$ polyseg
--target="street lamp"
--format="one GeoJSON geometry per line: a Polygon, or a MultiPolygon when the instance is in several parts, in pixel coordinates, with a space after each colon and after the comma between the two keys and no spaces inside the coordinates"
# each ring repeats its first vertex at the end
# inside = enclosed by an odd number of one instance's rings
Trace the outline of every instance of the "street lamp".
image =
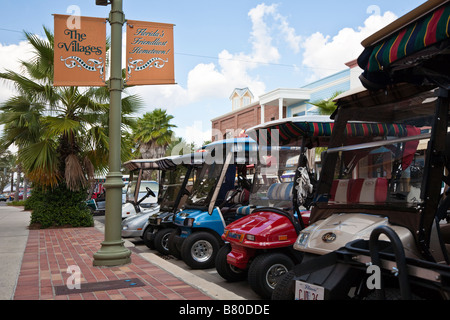
{"type": "Polygon", "coordinates": [[[111,2],[111,9],[109,20],[111,27],[111,68],[109,86],[110,95],[109,136],[109,172],[106,177],[106,181],[104,185],[106,189],[105,226],[105,239],[102,243],[101,249],[94,254],[93,266],[112,266],[123,265],[131,262],[131,251],[124,246],[124,242],[121,237],[121,225],[122,189],[124,185],[122,178],[122,173],[120,172],[121,162],[121,95],[123,88],[121,54],[122,46],[122,29],[125,19],[122,7],[122,0],[96,0],[96,5],[106,5],[111,2]]]}
{"type": "Polygon", "coordinates": [[[108,0],[96,0],[96,5],[98,5],[107,6],[108,4],[108,0]]]}

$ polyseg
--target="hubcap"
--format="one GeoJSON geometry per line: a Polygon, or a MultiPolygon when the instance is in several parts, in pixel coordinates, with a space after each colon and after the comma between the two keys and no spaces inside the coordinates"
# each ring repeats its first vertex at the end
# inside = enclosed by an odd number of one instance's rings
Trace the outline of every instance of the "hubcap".
{"type": "Polygon", "coordinates": [[[170,234],[171,233],[169,233],[165,234],[162,238],[161,243],[162,247],[166,250],[170,250],[168,248],[168,241],[170,234]]]}
{"type": "Polygon", "coordinates": [[[191,254],[194,260],[198,262],[205,262],[209,259],[210,259],[213,253],[213,248],[210,242],[209,242],[205,240],[200,240],[196,242],[195,242],[191,248],[191,254]]]}
{"type": "Polygon", "coordinates": [[[288,271],[286,267],[284,265],[280,264],[273,264],[268,270],[266,274],[266,281],[268,285],[271,289],[274,289],[278,281],[278,278],[283,275],[288,271]]]}

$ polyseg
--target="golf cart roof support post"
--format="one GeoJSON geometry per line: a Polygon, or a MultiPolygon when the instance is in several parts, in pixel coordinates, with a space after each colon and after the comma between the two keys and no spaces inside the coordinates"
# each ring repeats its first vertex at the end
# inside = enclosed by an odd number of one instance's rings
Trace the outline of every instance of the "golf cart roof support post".
{"type": "Polygon", "coordinates": [[[424,193],[422,197],[424,200],[424,206],[421,218],[418,239],[421,250],[432,259],[428,250],[430,242],[431,230],[437,210],[440,197],[440,192],[444,167],[444,162],[443,155],[444,151],[448,125],[449,99],[449,90],[441,88],[436,92],[438,98],[436,101],[436,114],[432,128],[431,137],[427,150],[425,167],[426,169],[424,180],[425,185],[422,189],[424,193]]]}
{"type": "Polygon", "coordinates": [[[173,213],[176,213],[178,207],[182,197],[185,195],[186,187],[187,184],[190,178],[190,176],[193,169],[194,171],[194,166],[190,165],[192,166],[188,166],[188,168],[185,174],[185,177],[183,181],[179,192],[178,193],[176,198],[175,201],[173,209],[173,213]]]}
{"type": "MultiPolygon", "coordinates": [[[[314,196],[314,199],[316,199],[318,195],[327,193],[331,188],[331,184],[333,180],[328,177],[334,177],[334,166],[327,165],[327,163],[334,163],[335,160],[331,161],[333,156],[335,159],[339,153],[331,154],[326,153],[325,159],[322,164],[322,168],[320,173],[318,187],[314,196]]],[[[350,118],[348,113],[344,111],[335,115],[335,118],[333,130],[335,132],[345,132],[347,124],[350,118]]],[[[328,148],[338,147],[343,145],[344,138],[346,137],[342,134],[332,134],[330,140],[328,148]]],[[[312,212],[316,210],[316,207],[314,206],[311,213],[311,219],[310,223],[315,222],[316,215],[312,212]]]]}
{"type": "Polygon", "coordinates": [[[211,215],[213,211],[216,199],[221,188],[223,180],[226,174],[230,163],[234,157],[234,153],[229,151],[226,158],[224,166],[223,166],[221,174],[217,183],[212,197],[209,205],[208,210],[209,215],[211,215]]]}
{"type": "Polygon", "coordinates": [[[139,191],[143,173],[143,168],[139,169],[138,179],[137,180],[134,192],[134,203],[137,203],[139,199],[138,198],[139,191]]]}

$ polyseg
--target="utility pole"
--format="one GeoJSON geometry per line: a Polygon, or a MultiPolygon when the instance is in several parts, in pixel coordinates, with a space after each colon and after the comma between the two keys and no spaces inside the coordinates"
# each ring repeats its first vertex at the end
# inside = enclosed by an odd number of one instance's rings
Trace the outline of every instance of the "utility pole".
{"type": "Polygon", "coordinates": [[[121,237],[121,225],[122,189],[124,185],[120,171],[121,163],[121,94],[123,89],[122,66],[122,28],[125,22],[122,0],[96,0],[96,5],[101,5],[105,6],[111,3],[111,9],[109,17],[109,21],[111,26],[111,69],[109,85],[110,96],[109,135],[109,172],[106,177],[106,181],[104,185],[106,189],[105,228],[105,237],[101,249],[94,254],[93,266],[112,266],[123,265],[131,262],[131,251],[124,246],[124,242],[121,237]]]}

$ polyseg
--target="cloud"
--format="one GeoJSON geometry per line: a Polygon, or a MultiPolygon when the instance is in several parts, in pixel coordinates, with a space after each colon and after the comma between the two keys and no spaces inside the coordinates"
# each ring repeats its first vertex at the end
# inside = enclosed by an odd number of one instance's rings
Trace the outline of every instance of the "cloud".
{"type": "MultiPolygon", "coordinates": [[[[31,46],[27,41],[23,41],[18,44],[4,45],[0,44],[0,72],[4,72],[8,69],[17,72],[23,71],[21,69],[20,61],[27,61],[32,58],[34,54],[33,54],[31,46]]],[[[14,88],[12,84],[6,81],[0,80],[0,104],[15,94],[14,88]]]]}
{"type": "Polygon", "coordinates": [[[218,53],[218,63],[200,63],[187,73],[186,89],[179,85],[150,87],[145,86],[134,90],[145,97],[152,97],[152,106],[164,107],[171,110],[207,99],[213,98],[220,99],[227,98],[235,88],[249,87],[256,98],[266,92],[266,86],[258,77],[251,75],[251,71],[265,63],[278,63],[281,57],[271,34],[281,35],[280,39],[285,42],[295,51],[300,50],[300,36],[296,35],[294,29],[290,27],[287,18],[280,14],[276,5],[259,4],[247,13],[253,26],[249,36],[252,48],[250,53],[239,52],[233,53],[225,49],[218,53]]]}
{"type": "Polygon", "coordinates": [[[194,121],[194,123],[185,127],[181,128],[175,128],[174,131],[177,137],[181,137],[187,141],[188,143],[193,142],[198,147],[202,146],[205,141],[211,140],[212,134],[211,126],[209,122],[205,123],[201,121],[194,121]]]}
{"type": "Polygon", "coordinates": [[[361,41],[380,29],[393,21],[398,17],[393,13],[388,11],[381,15],[376,13],[371,15],[364,21],[364,25],[356,30],[351,28],[343,28],[334,37],[317,32],[306,38],[302,44],[304,50],[303,57],[303,65],[311,69],[311,75],[307,82],[313,81],[337,72],[346,68],[345,63],[355,59],[360,55],[363,49],[361,41]]]}

